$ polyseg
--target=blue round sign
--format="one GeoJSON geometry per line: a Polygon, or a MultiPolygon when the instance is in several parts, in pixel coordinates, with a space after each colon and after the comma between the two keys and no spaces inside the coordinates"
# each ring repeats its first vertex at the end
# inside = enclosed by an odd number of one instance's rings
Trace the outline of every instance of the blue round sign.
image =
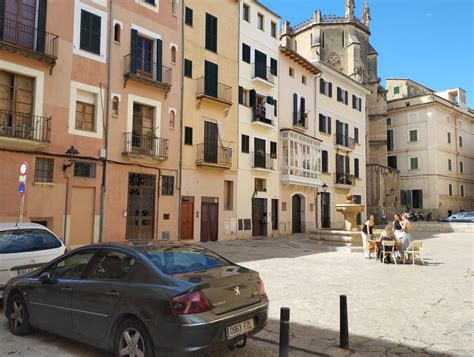
{"type": "Polygon", "coordinates": [[[26,188],[26,183],[24,182],[20,182],[19,185],[18,191],[21,195],[22,194],[25,192],[26,188]]]}

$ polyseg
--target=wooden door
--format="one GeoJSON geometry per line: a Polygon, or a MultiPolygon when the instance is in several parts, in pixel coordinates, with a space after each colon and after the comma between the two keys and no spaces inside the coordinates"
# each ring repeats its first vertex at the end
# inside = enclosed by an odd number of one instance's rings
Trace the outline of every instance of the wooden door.
{"type": "Polygon", "coordinates": [[[267,79],[267,67],[266,63],[267,63],[267,55],[257,50],[255,50],[255,76],[263,79],[267,79]]]}
{"type": "Polygon", "coordinates": [[[330,193],[321,193],[321,224],[322,228],[330,228],[330,193]]]}
{"type": "Polygon", "coordinates": [[[214,202],[202,202],[201,207],[201,235],[200,240],[201,242],[216,241],[218,240],[218,203],[214,202]]]}
{"type": "Polygon", "coordinates": [[[147,175],[135,173],[129,173],[129,180],[127,214],[126,239],[133,240],[152,240],[154,234],[155,210],[155,195],[156,175],[147,175]]]}
{"type": "Polygon", "coordinates": [[[266,168],[266,141],[262,139],[254,138],[254,166],[260,168],[266,168]]]}
{"type": "Polygon", "coordinates": [[[217,163],[218,155],[218,131],[216,123],[208,122],[206,121],[204,124],[204,158],[205,162],[217,163]]]}
{"type": "Polygon", "coordinates": [[[152,73],[153,65],[152,67],[153,49],[153,41],[149,39],[139,36],[137,36],[137,48],[136,46],[137,52],[136,54],[137,58],[137,65],[136,69],[138,73],[146,77],[152,78],[152,73]]]}
{"type": "Polygon", "coordinates": [[[300,233],[302,232],[301,221],[301,197],[298,195],[294,195],[292,198],[292,232],[295,233],[300,233]]]}
{"type": "Polygon", "coordinates": [[[182,197],[181,220],[181,235],[180,240],[193,240],[194,238],[193,232],[194,228],[194,197],[182,197]]]}
{"type": "Polygon", "coordinates": [[[70,248],[75,248],[81,246],[88,245],[93,243],[95,207],[95,188],[91,187],[73,187],[71,194],[71,204],[70,219],[71,221],[69,243],[70,248]]]}
{"type": "Polygon", "coordinates": [[[267,200],[260,198],[252,198],[252,236],[267,236],[267,200]]]}

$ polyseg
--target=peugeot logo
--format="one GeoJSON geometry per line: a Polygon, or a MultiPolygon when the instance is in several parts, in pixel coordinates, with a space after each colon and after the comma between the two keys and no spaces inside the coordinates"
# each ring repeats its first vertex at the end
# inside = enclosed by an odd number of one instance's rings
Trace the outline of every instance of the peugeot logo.
{"type": "Polygon", "coordinates": [[[239,286],[236,286],[234,289],[235,295],[238,296],[241,294],[239,288],[239,286]]]}

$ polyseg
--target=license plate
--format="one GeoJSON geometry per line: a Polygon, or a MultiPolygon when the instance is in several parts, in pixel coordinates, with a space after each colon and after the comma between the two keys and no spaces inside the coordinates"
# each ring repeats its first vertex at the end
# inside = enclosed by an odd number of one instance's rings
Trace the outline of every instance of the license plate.
{"type": "Polygon", "coordinates": [[[23,275],[31,272],[37,269],[37,267],[33,268],[26,268],[17,270],[17,276],[23,275]]]}
{"type": "Polygon", "coordinates": [[[253,318],[248,320],[244,321],[226,328],[226,338],[229,339],[242,335],[251,331],[254,330],[254,322],[253,318]]]}

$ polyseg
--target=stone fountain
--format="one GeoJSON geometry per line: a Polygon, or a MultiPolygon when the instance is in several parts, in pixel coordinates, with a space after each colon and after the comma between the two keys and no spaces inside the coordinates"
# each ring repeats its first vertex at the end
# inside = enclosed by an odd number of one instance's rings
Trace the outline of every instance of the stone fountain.
{"type": "Polygon", "coordinates": [[[357,214],[364,211],[365,206],[360,204],[353,203],[353,198],[352,194],[346,195],[347,203],[341,204],[336,204],[335,206],[337,211],[343,214],[345,223],[344,224],[344,231],[360,231],[360,229],[356,223],[356,218],[357,214]]]}

